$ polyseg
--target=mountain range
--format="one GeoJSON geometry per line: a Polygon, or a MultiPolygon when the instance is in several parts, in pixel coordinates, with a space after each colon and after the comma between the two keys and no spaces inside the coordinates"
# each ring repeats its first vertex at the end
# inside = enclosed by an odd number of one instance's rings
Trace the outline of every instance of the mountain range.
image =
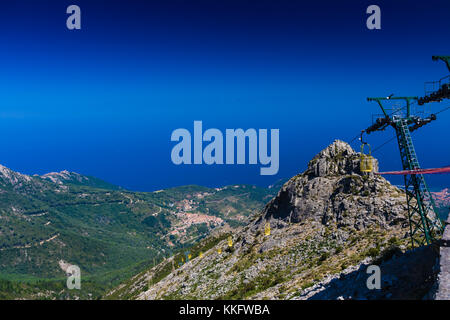
{"type": "Polygon", "coordinates": [[[0,165],[0,298],[99,298],[108,287],[177,252],[203,238],[216,228],[232,229],[247,223],[248,216],[261,209],[276,192],[277,187],[265,188],[247,185],[237,185],[214,188],[195,186],[184,186],[153,192],[131,192],[98,179],[67,171],[32,176],[21,174],[0,165]],[[65,289],[65,265],[79,265],[83,276],[83,288],[79,291],[69,291],[65,289]]]}
{"type": "MultiPolygon", "coordinates": [[[[335,279],[336,274],[350,274],[369,261],[408,249],[405,193],[380,176],[359,173],[359,154],[343,141],[336,141],[311,159],[306,171],[288,180],[282,180],[266,188],[249,185],[235,185],[213,188],[190,185],[152,192],[132,192],[96,178],[66,171],[31,176],[19,173],[0,165],[0,299],[24,298],[29,299],[168,299],[175,298],[230,299],[243,298],[300,299],[320,296],[318,289],[325,280],[335,279]],[[82,273],[82,290],[68,290],[65,286],[66,270],[70,263],[79,266],[82,273]],[[271,230],[269,236],[264,233],[268,224],[271,230]],[[233,246],[227,246],[230,236],[233,246]]],[[[448,211],[450,196],[448,189],[433,194],[442,213],[448,211]]]]}

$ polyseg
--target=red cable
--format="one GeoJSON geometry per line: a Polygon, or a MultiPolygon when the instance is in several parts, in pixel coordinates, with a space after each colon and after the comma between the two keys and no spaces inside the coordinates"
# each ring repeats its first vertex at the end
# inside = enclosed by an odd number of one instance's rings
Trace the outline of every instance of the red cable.
{"type": "Polygon", "coordinates": [[[423,169],[409,170],[397,171],[379,172],[375,174],[382,175],[404,175],[425,174],[433,174],[450,173],[450,165],[446,167],[439,168],[423,169]]]}

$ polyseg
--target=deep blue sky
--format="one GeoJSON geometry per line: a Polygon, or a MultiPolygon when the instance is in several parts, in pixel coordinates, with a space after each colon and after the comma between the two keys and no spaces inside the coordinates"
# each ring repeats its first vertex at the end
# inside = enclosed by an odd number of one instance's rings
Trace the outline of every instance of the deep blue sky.
{"type": "MultiPolygon", "coordinates": [[[[433,54],[450,54],[450,4],[449,0],[343,1],[170,1],[110,1],[68,1],[17,0],[0,4],[0,132],[1,138],[0,163],[20,172],[38,174],[65,169],[95,176],[134,190],[153,190],[184,184],[198,184],[212,186],[236,183],[268,184],[280,177],[290,177],[305,169],[307,161],[336,138],[348,141],[371,123],[371,115],[378,112],[376,104],[366,102],[366,96],[407,95],[423,95],[423,81],[438,79],[448,73],[443,63],[430,61],[433,54]],[[280,128],[280,170],[278,176],[260,177],[258,166],[174,166],[170,159],[170,132],[179,127],[191,129],[194,120],[202,120],[205,128],[280,128]],[[66,7],[71,4],[80,5],[82,12],[82,31],[66,30],[66,7]],[[382,30],[371,31],[366,28],[366,7],[377,3],[382,9],[382,30]]],[[[450,164],[449,134],[450,110],[439,115],[439,120],[413,134],[422,167],[436,167],[450,164]]],[[[382,171],[400,169],[398,150],[394,141],[375,154],[380,159],[382,171]]],[[[368,137],[374,148],[393,136],[393,129],[368,137]]],[[[449,175],[429,178],[433,186],[449,186],[449,175]]],[[[449,100],[431,108],[435,112],[450,104],[449,100]]],[[[359,149],[357,141],[351,145],[359,149]]]]}

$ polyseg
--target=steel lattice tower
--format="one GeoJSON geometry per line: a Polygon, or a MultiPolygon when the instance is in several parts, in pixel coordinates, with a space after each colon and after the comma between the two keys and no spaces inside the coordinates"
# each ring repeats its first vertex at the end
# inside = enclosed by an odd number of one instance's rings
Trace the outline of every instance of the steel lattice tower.
{"type": "MultiPolygon", "coordinates": [[[[411,132],[436,119],[435,115],[425,118],[411,114],[411,101],[419,99],[416,97],[390,97],[367,98],[368,101],[376,101],[379,105],[384,114],[384,118],[379,118],[372,126],[365,130],[366,133],[383,130],[388,126],[392,126],[395,130],[401,158],[403,170],[413,170],[420,169],[420,166],[411,136],[411,132]],[[402,100],[406,101],[406,116],[397,110],[392,116],[387,114],[386,109],[383,104],[391,100],[402,100]]],[[[432,243],[439,239],[443,231],[443,224],[435,208],[433,199],[428,189],[423,175],[419,174],[409,174],[404,176],[405,188],[407,202],[411,241],[412,247],[419,246],[432,243]]]]}

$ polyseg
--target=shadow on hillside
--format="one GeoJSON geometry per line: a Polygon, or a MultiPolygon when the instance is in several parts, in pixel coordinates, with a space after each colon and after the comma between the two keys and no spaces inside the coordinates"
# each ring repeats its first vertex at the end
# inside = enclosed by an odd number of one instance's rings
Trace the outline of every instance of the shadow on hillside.
{"type": "Polygon", "coordinates": [[[359,299],[369,300],[382,299],[420,299],[427,298],[428,294],[433,287],[439,270],[439,248],[434,246],[425,246],[407,252],[394,255],[391,259],[385,261],[380,264],[381,278],[381,289],[368,290],[366,283],[371,274],[366,273],[368,265],[363,265],[357,270],[347,274],[341,274],[339,278],[335,278],[322,287],[312,290],[308,295],[308,300],[359,299]]]}

